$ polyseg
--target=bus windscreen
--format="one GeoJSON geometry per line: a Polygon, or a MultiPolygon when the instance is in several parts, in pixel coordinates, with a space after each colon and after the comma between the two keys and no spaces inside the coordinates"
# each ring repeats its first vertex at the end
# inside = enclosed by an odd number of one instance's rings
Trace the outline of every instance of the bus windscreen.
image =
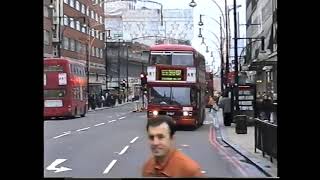
{"type": "Polygon", "coordinates": [[[189,87],[151,87],[149,93],[150,97],[149,98],[149,102],[153,104],[168,105],[191,105],[191,91],[189,87]]]}

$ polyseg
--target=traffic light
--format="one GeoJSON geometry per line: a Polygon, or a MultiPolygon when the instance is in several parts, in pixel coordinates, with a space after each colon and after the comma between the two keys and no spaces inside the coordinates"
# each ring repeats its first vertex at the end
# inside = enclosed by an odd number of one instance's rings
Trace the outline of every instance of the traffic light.
{"type": "Polygon", "coordinates": [[[126,80],[123,80],[121,84],[121,85],[124,89],[126,86],[126,80]]]}
{"type": "Polygon", "coordinates": [[[141,79],[141,87],[144,87],[147,83],[147,77],[145,73],[141,73],[140,75],[141,79]]]}

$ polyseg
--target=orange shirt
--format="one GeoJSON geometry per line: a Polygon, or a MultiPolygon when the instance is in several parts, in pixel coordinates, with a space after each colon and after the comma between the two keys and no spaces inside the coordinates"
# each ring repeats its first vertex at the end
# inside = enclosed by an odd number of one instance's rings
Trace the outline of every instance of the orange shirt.
{"type": "Polygon", "coordinates": [[[169,154],[162,164],[158,164],[156,163],[154,158],[152,157],[144,164],[143,169],[142,176],[145,177],[203,177],[203,175],[201,172],[200,166],[193,160],[181,152],[175,149],[171,150],[170,150],[169,154]]]}

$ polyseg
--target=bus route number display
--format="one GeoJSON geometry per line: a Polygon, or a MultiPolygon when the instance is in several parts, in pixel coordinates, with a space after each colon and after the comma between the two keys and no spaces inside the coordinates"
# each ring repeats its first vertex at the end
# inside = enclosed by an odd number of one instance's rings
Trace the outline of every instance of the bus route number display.
{"type": "Polygon", "coordinates": [[[161,70],[161,75],[160,79],[166,81],[181,81],[182,79],[182,70],[161,70]]]}

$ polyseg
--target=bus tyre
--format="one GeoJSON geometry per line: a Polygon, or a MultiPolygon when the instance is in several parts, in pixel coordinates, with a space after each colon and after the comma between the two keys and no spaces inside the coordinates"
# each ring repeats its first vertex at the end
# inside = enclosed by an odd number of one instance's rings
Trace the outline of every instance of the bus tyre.
{"type": "Polygon", "coordinates": [[[200,125],[198,120],[196,120],[194,126],[193,124],[192,130],[196,130],[199,126],[200,125]]]}
{"type": "Polygon", "coordinates": [[[72,118],[76,118],[77,114],[77,107],[75,107],[74,114],[73,112],[72,118]]]}
{"type": "Polygon", "coordinates": [[[86,106],[84,106],[83,111],[83,113],[79,116],[84,117],[85,117],[86,113],[86,106]]]}
{"type": "Polygon", "coordinates": [[[200,126],[202,126],[205,120],[206,114],[206,112],[204,108],[203,111],[202,116],[203,114],[200,124],[200,126]]]}

